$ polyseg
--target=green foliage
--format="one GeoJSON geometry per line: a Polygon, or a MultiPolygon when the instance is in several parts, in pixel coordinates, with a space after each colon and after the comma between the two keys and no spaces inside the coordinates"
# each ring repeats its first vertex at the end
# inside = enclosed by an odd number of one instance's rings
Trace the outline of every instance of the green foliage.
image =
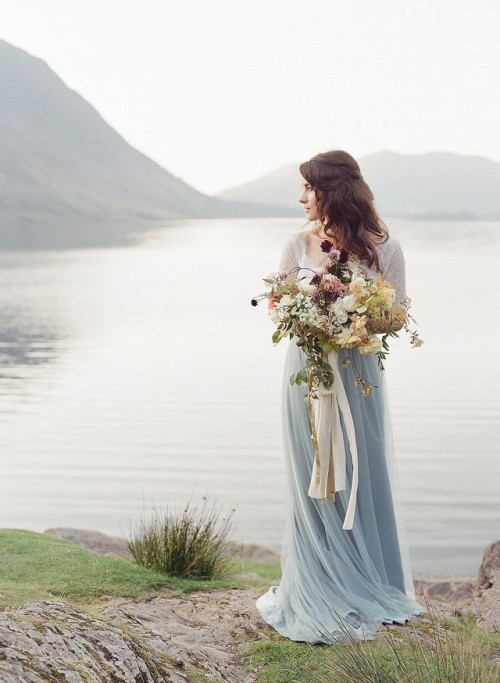
{"type": "Polygon", "coordinates": [[[163,513],[155,508],[151,519],[146,519],[144,515],[126,540],[131,555],[138,564],[172,576],[185,577],[195,577],[201,579],[220,578],[227,575],[233,564],[231,554],[228,550],[232,511],[225,518],[221,518],[221,509],[214,504],[209,508],[205,499],[200,511],[189,503],[184,508],[181,514],[163,513]]]}

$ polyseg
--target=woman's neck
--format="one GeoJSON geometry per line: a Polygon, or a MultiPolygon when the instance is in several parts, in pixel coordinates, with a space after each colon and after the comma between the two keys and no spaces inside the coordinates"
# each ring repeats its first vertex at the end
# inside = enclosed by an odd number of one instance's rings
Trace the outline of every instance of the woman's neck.
{"type": "Polygon", "coordinates": [[[322,223],[318,222],[312,229],[312,233],[318,238],[321,240],[332,240],[332,236],[327,234],[325,231],[325,225],[322,223]]]}

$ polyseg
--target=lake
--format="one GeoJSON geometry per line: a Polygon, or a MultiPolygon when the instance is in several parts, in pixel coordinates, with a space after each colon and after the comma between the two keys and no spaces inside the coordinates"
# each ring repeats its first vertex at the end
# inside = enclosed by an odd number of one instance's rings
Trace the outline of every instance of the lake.
{"type": "MultiPolygon", "coordinates": [[[[287,341],[274,348],[271,342],[272,326],[263,307],[251,308],[249,299],[263,290],[262,276],[277,269],[281,249],[288,236],[302,227],[295,219],[181,220],[139,237],[133,246],[62,251],[0,252],[0,370],[1,526],[42,530],[55,526],[91,528],[115,535],[128,532],[130,523],[155,506],[177,510],[191,497],[197,504],[205,494],[234,512],[234,538],[278,549],[284,528],[286,493],[280,422],[280,394],[282,367],[287,341]]],[[[407,263],[407,288],[425,345],[413,350],[405,339],[396,340],[386,364],[401,487],[413,565],[416,574],[475,574],[485,545],[499,536],[500,445],[500,376],[498,304],[494,302],[500,258],[500,223],[387,221],[403,245],[407,263]]]]}

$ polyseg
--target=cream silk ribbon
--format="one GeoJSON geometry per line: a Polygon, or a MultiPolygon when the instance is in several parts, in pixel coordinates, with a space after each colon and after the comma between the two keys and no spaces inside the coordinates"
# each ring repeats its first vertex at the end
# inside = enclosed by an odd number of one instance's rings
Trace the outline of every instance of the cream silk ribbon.
{"type": "Polygon", "coordinates": [[[335,492],[346,490],[346,456],[344,440],[340,420],[340,412],[343,418],[352,459],[352,476],[351,491],[343,527],[346,530],[352,529],[354,518],[358,485],[358,457],[354,424],[348,400],[338,368],[338,358],[336,352],[331,352],[326,359],[332,368],[334,379],[331,389],[326,389],[322,384],[318,389],[318,399],[306,398],[309,414],[315,454],[311,481],[308,493],[310,497],[323,500],[335,500],[335,492]]]}

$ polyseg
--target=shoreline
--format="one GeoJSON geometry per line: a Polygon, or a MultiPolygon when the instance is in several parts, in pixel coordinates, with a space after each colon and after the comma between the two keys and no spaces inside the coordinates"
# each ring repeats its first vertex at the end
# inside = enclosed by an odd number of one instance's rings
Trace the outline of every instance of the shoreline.
{"type": "MultiPolygon", "coordinates": [[[[457,577],[449,575],[428,576],[414,575],[413,579],[416,599],[425,607],[429,604],[437,604],[460,611],[471,613],[480,627],[487,631],[500,632],[500,539],[489,544],[485,549],[481,563],[475,576],[457,577]]],[[[126,558],[130,557],[125,539],[112,537],[97,531],[59,527],[47,529],[44,533],[80,546],[94,552],[126,558]]],[[[231,542],[229,552],[236,550],[243,561],[274,565],[280,566],[280,558],[278,554],[267,548],[255,544],[249,545],[231,542]]]]}
{"type": "MultiPolygon", "coordinates": [[[[91,551],[107,555],[130,558],[126,542],[123,538],[112,536],[95,530],[66,527],[55,527],[46,529],[43,533],[77,545],[91,551]]],[[[268,547],[256,544],[248,544],[230,541],[230,550],[235,552],[242,560],[266,564],[280,564],[280,554],[268,547]]],[[[427,587],[431,584],[447,582],[457,584],[477,582],[477,575],[456,575],[449,573],[424,574],[420,572],[413,572],[413,578],[416,589],[427,587]]]]}
{"type": "MultiPolygon", "coordinates": [[[[474,576],[456,576],[449,574],[426,575],[414,573],[413,580],[416,600],[425,606],[429,600],[474,613],[488,625],[487,630],[500,628],[500,540],[490,544],[485,550],[481,564],[474,576]]],[[[47,529],[44,533],[97,553],[128,559],[130,558],[126,542],[123,538],[113,537],[97,531],[62,527],[47,529]]],[[[280,555],[268,548],[254,544],[230,542],[228,552],[233,552],[243,561],[280,566],[280,555]]]]}
{"type": "MultiPolygon", "coordinates": [[[[0,679],[6,683],[51,681],[54,672],[66,680],[106,680],[134,683],[138,680],[169,680],[173,683],[210,679],[238,683],[256,683],[259,667],[270,665],[270,660],[249,669],[249,648],[260,641],[265,645],[275,638],[272,629],[264,623],[255,606],[256,600],[278,573],[277,554],[262,547],[234,544],[233,549],[241,549],[241,558],[256,564],[235,575],[236,583],[186,589],[157,582],[135,592],[141,571],[129,560],[125,541],[95,531],[59,527],[40,532],[21,532],[25,546],[12,546],[5,559],[13,583],[22,582],[29,588],[14,605],[7,602],[0,614],[0,679]],[[74,575],[79,583],[90,577],[90,589],[96,584],[107,587],[103,593],[86,592],[70,594],[74,575]],[[42,597],[29,598],[34,592],[32,566],[40,567],[45,592],[42,597]],[[133,577],[118,586],[105,580],[111,565],[133,577]],[[25,573],[19,572],[19,558],[28,552],[33,552],[32,564],[25,573]]],[[[432,632],[451,637],[473,618],[476,630],[500,633],[500,540],[488,545],[477,578],[459,582],[449,579],[415,581],[418,599],[424,611],[405,625],[392,624],[380,630],[380,637],[386,637],[388,630],[395,643],[408,639],[430,648],[435,647],[432,632]]],[[[498,662],[496,652],[491,650],[493,659],[498,662]]],[[[479,633],[470,640],[484,637],[479,633]]]]}

